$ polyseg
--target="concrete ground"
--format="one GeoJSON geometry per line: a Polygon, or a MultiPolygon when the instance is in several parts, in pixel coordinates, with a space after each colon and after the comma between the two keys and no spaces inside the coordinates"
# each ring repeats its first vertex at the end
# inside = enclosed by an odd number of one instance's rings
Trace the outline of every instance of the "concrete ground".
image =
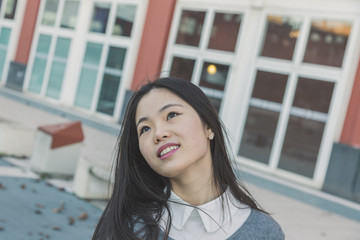
{"type": "MultiPolygon", "coordinates": [[[[300,239],[313,240],[323,239],[336,240],[360,240],[360,204],[343,199],[315,190],[268,176],[250,169],[243,169],[243,177],[254,196],[266,211],[270,212],[282,227],[287,239],[294,240],[300,239]]],[[[22,127],[35,132],[38,126],[67,122],[73,120],[82,120],[85,137],[81,151],[81,156],[89,156],[106,164],[110,164],[119,128],[118,124],[111,124],[92,116],[87,116],[65,108],[61,111],[54,110],[50,105],[43,104],[32,97],[26,97],[10,90],[0,88],[0,120],[17,124],[22,127]]],[[[6,191],[10,188],[19,188],[20,181],[15,185],[8,183],[21,179],[32,179],[38,177],[29,170],[30,162],[29,158],[20,159],[12,158],[6,158],[0,165],[0,183],[9,184],[6,191]]],[[[20,218],[22,210],[14,206],[5,212],[0,210],[0,239],[8,240],[29,239],[24,236],[19,236],[14,234],[15,238],[8,239],[1,236],[6,230],[1,231],[1,227],[8,223],[3,219],[11,219],[14,215],[20,218]]],[[[72,180],[67,181],[54,179],[49,182],[58,188],[66,189],[60,193],[72,196],[72,180]]],[[[70,239],[71,232],[58,231],[50,239],[70,239]]],[[[90,203],[80,202],[91,209],[87,204],[96,206],[99,211],[104,207],[105,201],[94,201],[90,203]]],[[[17,201],[17,197],[0,202],[3,207],[9,201],[17,201]]],[[[54,232],[53,225],[49,223],[47,231],[54,232]]],[[[47,203],[55,206],[59,201],[50,199],[53,203],[47,203]]],[[[88,231],[84,235],[84,239],[90,239],[88,231]]],[[[0,197],[5,194],[5,190],[0,190],[0,197]]],[[[41,187],[42,191],[48,192],[47,187],[41,187]]],[[[71,217],[76,218],[80,212],[71,217]]],[[[32,223],[32,218],[26,220],[32,223]]],[[[43,218],[49,217],[44,213],[43,218]]],[[[63,225],[64,229],[69,227],[63,225]]],[[[8,226],[8,230],[13,229],[8,226]]],[[[83,200],[75,198],[79,201],[83,200]]]]}

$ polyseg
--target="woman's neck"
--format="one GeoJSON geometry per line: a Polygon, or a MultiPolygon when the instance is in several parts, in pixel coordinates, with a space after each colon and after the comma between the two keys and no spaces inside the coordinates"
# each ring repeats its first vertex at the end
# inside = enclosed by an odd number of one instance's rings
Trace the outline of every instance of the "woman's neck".
{"type": "Polygon", "coordinates": [[[187,176],[179,179],[172,179],[170,180],[173,192],[177,195],[183,200],[192,205],[197,206],[204,204],[218,197],[219,193],[214,186],[213,176],[212,171],[208,171],[208,175],[197,174],[192,177],[187,176]]]}

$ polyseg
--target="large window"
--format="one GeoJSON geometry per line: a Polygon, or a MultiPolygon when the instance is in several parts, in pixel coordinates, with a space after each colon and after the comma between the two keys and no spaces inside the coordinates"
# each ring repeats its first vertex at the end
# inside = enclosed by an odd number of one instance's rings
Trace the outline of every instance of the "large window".
{"type": "Polygon", "coordinates": [[[61,95],[66,71],[68,58],[76,25],[79,6],[80,2],[75,0],[47,0],[42,3],[40,10],[40,23],[35,40],[37,39],[36,48],[32,56],[32,60],[29,66],[31,70],[29,74],[27,87],[30,92],[34,93],[54,99],[59,100],[61,95]]]}
{"type": "Polygon", "coordinates": [[[172,26],[176,29],[173,35],[173,39],[169,51],[169,57],[165,62],[165,66],[169,71],[170,76],[183,78],[198,84],[209,98],[218,112],[220,110],[223,97],[227,82],[231,72],[235,50],[239,41],[239,37],[243,15],[241,11],[235,12],[232,10],[200,10],[188,8],[182,8],[177,11],[178,21],[177,26],[172,26]]]}
{"type": "MultiPolygon", "coordinates": [[[[330,106],[333,101],[334,91],[341,75],[342,67],[349,37],[352,30],[352,24],[347,21],[335,20],[326,18],[303,16],[273,15],[269,14],[265,19],[264,33],[260,42],[259,54],[256,59],[253,86],[241,135],[238,151],[238,155],[244,158],[261,163],[276,169],[285,170],[310,179],[317,178],[316,168],[320,161],[326,128],[329,120],[330,106]]],[[[332,150],[328,146],[328,151],[332,150]]]]}
{"type": "Polygon", "coordinates": [[[106,2],[94,1],[92,8],[91,17],[89,26],[86,46],[74,103],[77,106],[88,110],[93,111],[109,116],[114,116],[118,110],[119,98],[121,91],[124,67],[129,50],[130,43],[133,33],[134,24],[136,24],[137,12],[137,5],[128,3],[122,3],[118,1],[106,2]]]}

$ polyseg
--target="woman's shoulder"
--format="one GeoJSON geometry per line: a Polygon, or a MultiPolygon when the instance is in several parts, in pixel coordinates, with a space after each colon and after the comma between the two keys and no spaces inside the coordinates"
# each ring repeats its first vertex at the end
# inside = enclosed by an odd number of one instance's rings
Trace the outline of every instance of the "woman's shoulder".
{"type": "Polygon", "coordinates": [[[255,209],[252,209],[250,215],[246,221],[228,240],[240,240],[244,239],[249,240],[259,240],[263,239],[270,240],[282,240],[286,238],[280,226],[272,217],[265,213],[255,209]]]}

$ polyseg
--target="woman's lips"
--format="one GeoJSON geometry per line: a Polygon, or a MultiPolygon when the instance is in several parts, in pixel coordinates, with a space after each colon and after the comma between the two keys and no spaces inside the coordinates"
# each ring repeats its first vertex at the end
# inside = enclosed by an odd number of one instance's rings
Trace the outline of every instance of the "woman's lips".
{"type": "Polygon", "coordinates": [[[170,156],[176,152],[179,149],[180,145],[171,143],[170,144],[166,144],[160,147],[157,152],[157,156],[161,159],[164,159],[170,156]]]}

